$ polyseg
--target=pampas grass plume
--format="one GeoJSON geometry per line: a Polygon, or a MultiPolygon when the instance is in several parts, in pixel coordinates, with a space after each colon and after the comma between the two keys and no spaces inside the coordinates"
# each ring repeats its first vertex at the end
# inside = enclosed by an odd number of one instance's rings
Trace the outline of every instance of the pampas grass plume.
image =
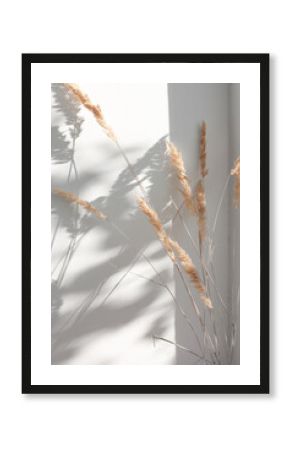
{"type": "Polygon", "coordinates": [[[199,275],[199,274],[190,257],[187,253],[177,242],[170,239],[170,243],[177,257],[188,276],[198,292],[201,294],[200,297],[204,304],[210,309],[214,308],[210,299],[206,294],[206,289],[199,275]]]}
{"type": "Polygon", "coordinates": [[[198,218],[198,224],[200,240],[203,241],[205,237],[206,233],[206,199],[204,186],[202,180],[199,180],[196,186],[195,190],[195,194],[196,206],[198,218]]]}
{"type": "Polygon", "coordinates": [[[166,141],[167,152],[172,166],[176,172],[179,181],[181,186],[181,191],[184,199],[185,205],[191,212],[193,214],[195,214],[195,207],[192,193],[186,173],[184,163],[181,153],[172,142],[166,141]]]}
{"type": "Polygon", "coordinates": [[[240,157],[238,157],[235,162],[234,165],[233,169],[231,171],[231,175],[235,177],[234,196],[234,205],[237,209],[239,207],[240,203],[240,157]]]}
{"type": "Polygon", "coordinates": [[[154,228],[157,235],[167,253],[172,261],[175,261],[175,258],[174,253],[171,246],[169,237],[167,235],[159,218],[157,213],[148,205],[144,199],[144,198],[140,197],[139,199],[138,197],[138,205],[140,210],[146,215],[149,220],[149,221],[154,228]]]}
{"type": "Polygon", "coordinates": [[[88,96],[84,93],[81,90],[76,84],[72,83],[63,83],[66,87],[83,106],[90,111],[91,111],[99,125],[103,128],[108,137],[116,143],[117,139],[113,131],[108,125],[105,120],[101,109],[99,105],[93,104],[88,96]]]}
{"type": "Polygon", "coordinates": [[[105,220],[107,217],[100,211],[90,203],[80,198],[74,194],[73,193],[64,191],[58,188],[53,188],[53,193],[69,202],[69,203],[73,203],[78,205],[85,209],[88,212],[95,215],[98,219],[105,220]]]}
{"type": "Polygon", "coordinates": [[[208,171],[206,163],[206,124],[204,121],[201,126],[200,145],[199,154],[200,172],[202,177],[204,178],[208,173],[208,171]]]}

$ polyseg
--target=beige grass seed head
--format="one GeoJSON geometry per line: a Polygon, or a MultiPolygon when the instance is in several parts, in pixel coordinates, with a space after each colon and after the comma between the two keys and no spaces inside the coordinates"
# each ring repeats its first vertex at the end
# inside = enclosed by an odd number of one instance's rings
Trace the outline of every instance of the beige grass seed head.
{"type": "Polygon", "coordinates": [[[90,203],[80,198],[74,194],[73,193],[64,191],[58,188],[53,188],[53,193],[69,202],[69,203],[73,203],[78,205],[85,209],[88,212],[94,215],[99,219],[104,220],[107,218],[104,214],[90,203]]]}
{"type": "Polygon", "coordinates": [[[184,199],[185,205],[192,214],[195,214],[195,208],[192,191],[186,173],[184,162],[181,153],[172,142],[168,141],[166,143],[166,148],[167,148],[166,152],[170,158],[170,162],[176,173],[181,186],[181,191],[184,199]]]}
{"type": "Polygon", "coordinates": [[[193,284],[198,292],[203,303],[210,309],[214,308],[210,299],[206,294],[206,289],[193,262],[188,254],[177,242],[170,239],[170,244],[182,266],[193,284]]]}
{"type": "Polygon", "coordinates": [[[106,122],[100,106],[93,104],[88,96],[79,88],[77,84],[71,83],[63,83],[66,87],[83,106],[93,114],[96,120],[103,130],[104,130],[108,137],[116,143],[117,139],[113,131],[106,122]]]}
{"type": "Polygon", "coordinates": [[[240,157],[238,157],[235,162],[234,165],[233,169],[231,171],[231,175],[235,177],[234,194],[234,205],[237,209],[240,205],[240,157]]]}
{"type": "Polygon", "coordinates": [[[205,192],[204,185],[202,180],[199,180],[196,186],[195,191],[195,199],[197,212],[198,220],[199,235],[202,242],[205,238],[206,234],[206,197],[205,192]]]}
{"type": "Polygon", "coordinates": [[[207,145],[206,136],[206,124],[203,120],[201,127],[200,135],[200,139],[199,158],[201,176],[204,178],[208,173],[206,157],[207,157],[206,150],[206,143],[207,145]]]}
{"type": "Polygon", "coordinates": [[[162,224],[157,214],[147,203],[142,197],[138,197],[138,205],[140,210],[146,215],[154,229],[159,239],[167,253],[173,262],[174,260],[175,262],[175,256],[170,243],[170,240],[167,234],[164,229],[162,224]]]}

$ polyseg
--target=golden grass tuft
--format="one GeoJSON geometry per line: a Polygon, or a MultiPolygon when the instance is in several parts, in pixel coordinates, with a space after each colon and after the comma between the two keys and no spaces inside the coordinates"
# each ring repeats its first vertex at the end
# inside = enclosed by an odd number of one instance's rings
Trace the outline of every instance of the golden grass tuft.
{"type": "Polygon", "coordinates": [[[182,266],[192,282],[196,289],[200,293],[200,297],[204,304],[210,309],[214,308],[210,299],[206,294],[206,289],[199,275],[199,274],[190,257],[187,253],[177,242],[170,239],[170,244],[182,266]]]}
{"type": "Polygon", "coordinates": [[[201,130],[200,140],[199,155],[200,172],[203,179],[208,173],[206,162],[206,123],[202,121],[201,130]]]}
{"type": "Polygon", "coordinates": [[[234,165],[233,169],[231,171],[231,175],[235,177],[234,196],[234,205],[237,209],[240,205],[240,157],[238,157],[235,162],[234,165]]]}
{"type": "Polygon", "coordinates": [[[195,208],[192,191],[186,173],[184,163],[181,153],[172,142],[167,141],[166,144],[167,149],[167,153],[169,156],[171,164],[175,170],[179,181],[181,185],[181,191],[184,199],[185,205],[190,212],[195,215],[195,208]]]}
{"type": "Polygon", "coordinates": [[[195,191],[195,197],[196,207],[198,219],[198,224],[200,241],[202,242],[205,238],[206,234],[206,199],[204,185],[202,180],[199,180],[196,186],[195,191]]]}
{"type": "Polygon", "coordinates": [[[81,90],[76,84],[72,83],[63,83],[66,87],[83,106],[90,111],[91,111],[99,125],[103,128],[108,137],[116,143],[117,139],[112,129],[108,125],[105,120],[101,109],[99,105],[93,104],[88,96],[84,93],[81,90]]]}
{"type": "Polygon", "coordinates": [[[168,255],[173,262],[175,261],[175,256],[171,246],[169,237],[165,231],[157,213],[148,205],[144,199],[144,198],[139,197],[141,198],[138,198],[138,205],[140,210],[146,215],[149,220],[149,221],[154,228],[162,244],[168,255]]]}
{"type": "Polygon", "coordinates": [[[207,296],[205,287],[201,280],[197,270],[188,254],[186,252],[177,242],[168,237],[159,218],[157,214],[146,202],[143,198],[139,198],[138,201],[139,209],[148,217],[149,221],[154,228],[164,248],[169,256],[173,262],[176,262],[176,256],[187,274],[197,290],[200,294],[200,298],[207,307],[211,309],[213,308],[211,300],[207,296]]]}
{"type": "Polygon", "coordinates": [[[98,219],[105,220],[107,217],[100,211],[90,203],[80,198],[74,194],[73,193],[64,191],[58,188],[53,188],[53,193],[69,202],[70,203],[72,203],[76,204],[80,206],[90,213],[95,215],[98,219]]]}

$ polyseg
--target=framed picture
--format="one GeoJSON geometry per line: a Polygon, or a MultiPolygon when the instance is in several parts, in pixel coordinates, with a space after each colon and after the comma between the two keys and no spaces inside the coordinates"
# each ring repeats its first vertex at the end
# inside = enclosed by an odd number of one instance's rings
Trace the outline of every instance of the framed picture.
{"type": "Polygon", "coordinates": [[[22,313],[22,392],[30,393],[269,393],[269,54],[22,54],[22,65],[23,221],[22,260],[23,282],[22,313]]]}

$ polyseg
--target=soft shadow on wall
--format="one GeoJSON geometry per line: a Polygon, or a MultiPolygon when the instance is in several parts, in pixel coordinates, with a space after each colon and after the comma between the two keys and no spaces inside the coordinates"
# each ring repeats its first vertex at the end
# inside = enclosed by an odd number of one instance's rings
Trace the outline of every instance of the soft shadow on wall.
{"type": "MultiPolygon", "coordinates": [[[[122,363],[121,351],[113,357],[101,352],[93,356],[87,351],[86,355],[79,357],[82,348],[89,348],[94,341],[94,351],[98,352],[98,341],[105,335],[110,343],[110,334],[117,338],[119,330],[129,329],[134,323],[144,319],[135,339],[144,341],[150,359],[150,352],[157,352],[152,339],[153,335],[167,335],[172,314],[172,302],[159,282],[158,276],[149,268],[140,263],[143,259],[137,256],[145,249],[149,248],[150,260],[159,268],[159,272],[166,283],[171,283],[172,278],[167,264],[161,263],[166,257],[147,221],[132,203],[132,193],[137,194],[139,189],[128,167],[122,170],[111,186],[107,196],[96,197],[90,202],[109,217],[114,226],[95,219],[57,196],[52,195],[53,237],[54,250],[58,255],[54,259],[52,285],[52,364],[109,364],[122,363]],[[80,266],[80,261],[90,258],[88,247],[97,254],[103,249],[106,255],[101,258],[95,258],[93,264],[80,266]],[[134,280],[134,303],[127,301],[126,284],[129,290],[134,280]],[[128,245],[126,238],[117,231],[122,230],[130,238],[133,245],[128,245]],[[114,285],[121,279],[120,286],[109,295],[114,285]],[[128,267],[134,274],[127,274],[128,267]],[[64,241],[67,245],[59,249],[64,241]],[[100,235],[102,239],[100,248],[100,235]]],[[[78,169],[75,156],[78,151],[78,140],[84,128],[79,107],[63,85],[52,85],[55,112],[63,116],[54,118],[52,129],[52,158],[54,166],[61,163],[63,168],[61,178],[58,170],[52,174],[52,186],[78,194],[102,176],[102,167],[95,167],[87,171],[78,169]]],[[[141,155],[132,166],[139,179],[146,184],[149,199],[154,208],[161,213],[161,217],[166,221],[168,197],[167,162],[165,154],[165,135],[145,152],[142,148],[123,148],[128,156],[133,151],[141,155]],[[160,189],[160,176],[162,172],[163,189],[160,189]]],[[[174,363],[175,349],[170,348],[171,357],[162,358],[163,363],[174,363]]],[[[108,153],[112,144],[108,143],[104,148],[97,147],[96,151],[108,153]]],[[[119,160],[121,156],[115,151],[113,158],[119,160]]],[[[129,351],[125,342],[123,350],[124,354],[129,351]]],[[[120,167],[125,167],[122,159],[120,167]]],[[[161,343],[159,352],[163,352],[161,343]]]]}

